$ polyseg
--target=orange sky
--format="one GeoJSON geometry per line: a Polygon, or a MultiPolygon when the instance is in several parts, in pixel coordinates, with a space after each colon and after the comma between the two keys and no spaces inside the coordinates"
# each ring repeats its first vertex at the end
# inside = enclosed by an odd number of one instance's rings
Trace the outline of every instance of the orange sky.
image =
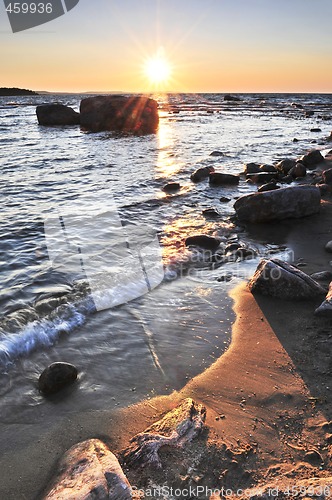
{"type": "Polygon", "coordinates": [[[172,69],[172,78],[158,84],[160,90],[191,92],[332,92],[332,37],[329,24],[332,18],[332,0],[208,0],[204,3],[199,0],[112,0],[80,0],[79,4],[67,14],[42,26],[13,34],[2,5],[0,29],[0,57],[1,71],[0,86],[13,86],[52,91],[112,91],[145,92],[156,88],[144,72],[144,62],[162,50],[172,69]]]}

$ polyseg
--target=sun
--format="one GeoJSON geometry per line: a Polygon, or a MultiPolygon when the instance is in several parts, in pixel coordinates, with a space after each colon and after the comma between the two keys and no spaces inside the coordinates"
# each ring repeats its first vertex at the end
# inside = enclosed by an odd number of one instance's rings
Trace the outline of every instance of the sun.
{"type": "Polygon", "coordinates": [[[171,67],[168,61],[163,54],[160,52],[153,57],[149,58],[145,61],[144,68],[144,72],[150,84],[154,86],[158,87],[166,85],[169,81],[171,76],[171,67]]]}

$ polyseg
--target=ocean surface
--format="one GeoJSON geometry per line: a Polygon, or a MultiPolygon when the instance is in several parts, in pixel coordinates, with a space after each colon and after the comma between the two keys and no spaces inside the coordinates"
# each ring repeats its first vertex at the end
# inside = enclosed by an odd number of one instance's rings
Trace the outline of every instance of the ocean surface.
{"type": "Polygon", "coordinates": [[[0,97],[0,196],[1,202],[0,241],[0,418],[2,423],[28,423],[57,418],[77,411],[110,409],[181,388],[191,378],[211,365],[229,346],[234,315],[228,292],[235,285],[252,274],[261,256],[288,251],[279,241],[250,241],[243,227],[236,225],[233,206],[235,198],[257,190],[242,178],[238,187],[210,188],[207,181],[195,184],[190,179],[191,173],[200,167],[213,166],[216,171],[240,174],[245,162],[272,163],[287,157],[296,158],[313,147],[322,147],[331,131],[332,115],[332,95],[249,94],[239,95],[241,101],[226,101],[223,94],[190,94],[156,95],[160,109],[160,124],[157,134],[141,137],[123,136],[111,133],[84,134],[78,127],[48,128],[38,125],[35,110],[37,104],[59,102],[78,109],[82,95],[49,94],[33,97],[0,97]],[[186,249],[184,243],[186,236],[205,234],[219,237],[223,244],[240,240],[256,250],[257,258],[215,266],[197,251],[186,249]],[[37,386],[38,378],[45,367],[56,360],[74,363],[79,371],[79,380],[64,397],[55,402],[40,396],[37,386]],[[181,190],[169,195],[162,190],[165,183],[180,182],[181,190]],[[206,208],[214,208],[220,215],[213,218],[202,215],[206,208]],[[318,126],[322,132],[309,132],[318,126]]]}

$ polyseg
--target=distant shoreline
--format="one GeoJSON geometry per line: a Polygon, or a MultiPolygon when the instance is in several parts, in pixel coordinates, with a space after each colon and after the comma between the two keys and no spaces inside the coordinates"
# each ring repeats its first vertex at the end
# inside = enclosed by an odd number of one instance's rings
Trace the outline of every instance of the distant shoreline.
{"type": "Polygon", "coordinates": [[[19,96],[32,95],[36,96],[39,95],[38,93],[31,90],[26,89],[22,89],[14,87],[13,88],[1,87],[0,90],[0,96],[19,96]]]}

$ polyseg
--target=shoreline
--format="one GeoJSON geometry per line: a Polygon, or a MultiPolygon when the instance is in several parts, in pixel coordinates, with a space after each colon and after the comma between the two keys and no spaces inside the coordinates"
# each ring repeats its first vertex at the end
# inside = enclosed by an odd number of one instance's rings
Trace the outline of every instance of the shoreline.
{"type": "MultiPolygon", "coordinates": [[[[187,450],[166,450],[162,452],[163,470],[124,470],[131,484],[142,490],[152,484],[185,487],[178,476],[183,464],[195,466],[195,477],[189,472],[189,484],[203,485],[207,488],[221,488],[221,484],[230,491],[258,488],[263,491],[265,486],[278,488],[295,486],[313,478],[331,482],[332,470],[330,459],[332,451],[327,431],[332,432],[332,396],[328,385],[331,373],[328,347],[330,342],[329,320],[314,317],[315,307],[322,301],[286,301],[260,296],[254,297],[243,283],[231,291],[236,315],[230,347],[215,363],[193,379],[181,390],[170,395],[146,400],[111,414],[105,412],[99,416],[99,433],[88,437],[102,437],[117,457],[135,434],[143,431],[186,398],[190,397],[207,408],[206,428],[200,437],[192,442],[187,450]],[[322,457],[322,463],[314,459],[318,456],[322,457]]],[[[332,202],[324,201],[320,214],[299,220],[285,221],[280,230],[287,230],[287,239],[297,256],[306,259],[305,272],[310,273],[328,268],[329,256],[323,245],[331,236],[332,202]]],[[[89,423],[96,427],[97,421],[89,423]]]]}
{"type": "MultiPolygon", "coordinates": [[[[186,398],[190,397],[207,408],[206,428],[201,437],[191,443],[188,450],[166,450],[162,456],[164,471],[124,471],[132,485],[142,489],[151,479],[158,485],[167,479],[177,485],[179,470],[183,457],[186,464],[195,463],[200,471],[198,483],[216,489],[221,480],[231,491],[257,486],[261,487],[278,477],[279,483],[295,484],[304,478],[332,476],[332,469],[329,463],[332,451],[327,440],[326,423],[332,420],[332,399],[328,383],[331,378],[331,363],[329,359],[330,321],[314,317],[314,311],[321,301],[289,302],[250,294],[244,282],[231,291],[236,318],[232,331],[232,341],[227,351],[205,371],[188,382],[184,388],[169,395],[142,401],[126,408],[113,411],[90,411],[67,416],[50,429],[38,424],[33,426],[34,443],[24,446],[24,429],[17,423],[17,432],[22,438],[22,448],[14,451],[3,469],[2,493],[7,500],[22,498],[22,490],[26,499],[37,500],[45,493],[56,470],[57,463],[65,451],[78,442],[91,438],[101,438],[117,456],[135,434],[141,432],[186,398]],[[322,463],[310,463],[305,456],[311,452],[317,452],[323,459],[322,463]]],[[[330,196],[322,201],[320,213],[309,217],[270,224],[260,224],[248,226],[245,234],[254,239],[273,234],[292,248],[296,259],[303,259],[306,265],[303,269],[308,274],[330,268],[330,255],[324,249],[325,243],[332,238],[332,202],[330,196]]]]}

